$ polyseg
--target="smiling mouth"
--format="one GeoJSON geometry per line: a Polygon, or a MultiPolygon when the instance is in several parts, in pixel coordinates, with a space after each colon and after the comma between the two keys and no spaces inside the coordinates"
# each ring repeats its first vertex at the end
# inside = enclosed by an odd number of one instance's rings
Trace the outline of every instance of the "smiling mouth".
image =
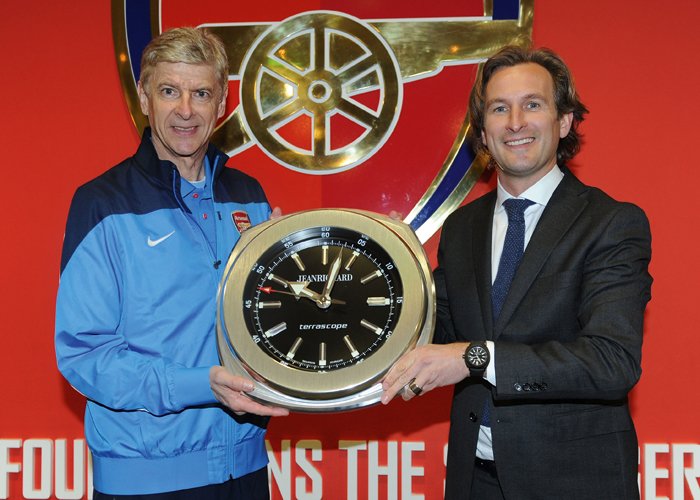
{"type": "Polygon", "coordinates": [[[506,145],[511,146],[518,146],[531,143],[534,141],[534,138],[530,137],[527,138],[519,139],[518,140],[506,141],[506,145]]]}

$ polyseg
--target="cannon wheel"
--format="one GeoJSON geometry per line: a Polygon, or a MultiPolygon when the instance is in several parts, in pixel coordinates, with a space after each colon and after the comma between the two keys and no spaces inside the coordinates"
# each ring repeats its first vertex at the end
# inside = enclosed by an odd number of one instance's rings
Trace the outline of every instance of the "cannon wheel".
{"type": "Polygon", "coordinates": [[[402,84],[396,58],[386,42],[377,31],[363,21],[338,12],[319,11],[302,13],[272,26],[254,43],[243,62],[240,90],[240,100],[247,132],[272,159],[291,169],[316,174],[328,174],[350,169],[371,157],[388,139],[399,116],[402,98],[402,84]],[[307,147],[291,143],[277,131],[303,116],[312,125],[307,147]],[[336,113],[356,124],[361,132],[346,144],[338,145],[338,139],[334,140],[334,117],[336,113]],[[370,105],[362,102],[361,95],[378,91],[380,96],[370,105]]]}

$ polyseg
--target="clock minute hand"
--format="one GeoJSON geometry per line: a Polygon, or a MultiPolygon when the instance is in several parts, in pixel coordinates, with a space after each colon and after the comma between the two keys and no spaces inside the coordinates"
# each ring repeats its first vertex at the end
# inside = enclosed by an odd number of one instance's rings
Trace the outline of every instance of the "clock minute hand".
{"type": "Polygon", "coordinates": [[[330,306],[330,295],[335,282],[340,270],[342,262],[342,248],[340,248],[338,254],[338,255],[331,265],[324,288],[321,294],[321,302],[318,307],[326,308],[330,306]]]}

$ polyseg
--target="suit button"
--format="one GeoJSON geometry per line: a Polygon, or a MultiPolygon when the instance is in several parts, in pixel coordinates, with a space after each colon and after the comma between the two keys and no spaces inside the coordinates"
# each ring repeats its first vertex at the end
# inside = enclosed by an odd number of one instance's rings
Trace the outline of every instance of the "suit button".
{"type": "Polygon", "coordinates": [[[527,383],[523,385],[523,390],[527,392],[531,391],[532,390],[532,386],[528,383],[527,383]]]}
{"type": "Polygon", "coordinates": [[[522,387],[519,383],[515,383],[513,386],[516,392],[522,392],[523,388],[522,387]]]}
{"type": "Polygon", "coordinates": [[[546,391],[548,389],[548,385],[546,383],[542,383],[541,385],[541,389],[546,391]]]}
{"type": "Polygon", "coordinates": [[[540,384],[536,383],[535,382],[532,386],[533,390],[537,391],[541,391],[542,390],[542,386],[540,384]]]}
{"type": "Polygon", "coordinates": [[[478,417],[477,416],[475,413],[471,412],[470,411],[469,416],[470,421],[475,422],[476,422],[478,417]]]}

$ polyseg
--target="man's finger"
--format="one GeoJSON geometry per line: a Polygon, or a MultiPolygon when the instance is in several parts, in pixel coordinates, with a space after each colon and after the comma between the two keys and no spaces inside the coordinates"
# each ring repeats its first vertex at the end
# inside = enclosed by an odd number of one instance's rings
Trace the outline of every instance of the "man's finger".
{"type": "Polygon", "coordinates": [[[225,404],[237,413],[251,413],[264,416],[285,416],[289,414],[289,410],[280,407],[268,406],[257,402],[249,398],[246,394],[239,392],[230,394],[227,398],[225,395],[225,404]]]}
{"type": "Polygon", "coordinates": [[[274,219],[278,218],[282,216],[282,210],[280,207],[276,206],[272,211],[270,217],[270,219],[274,219]]]}

